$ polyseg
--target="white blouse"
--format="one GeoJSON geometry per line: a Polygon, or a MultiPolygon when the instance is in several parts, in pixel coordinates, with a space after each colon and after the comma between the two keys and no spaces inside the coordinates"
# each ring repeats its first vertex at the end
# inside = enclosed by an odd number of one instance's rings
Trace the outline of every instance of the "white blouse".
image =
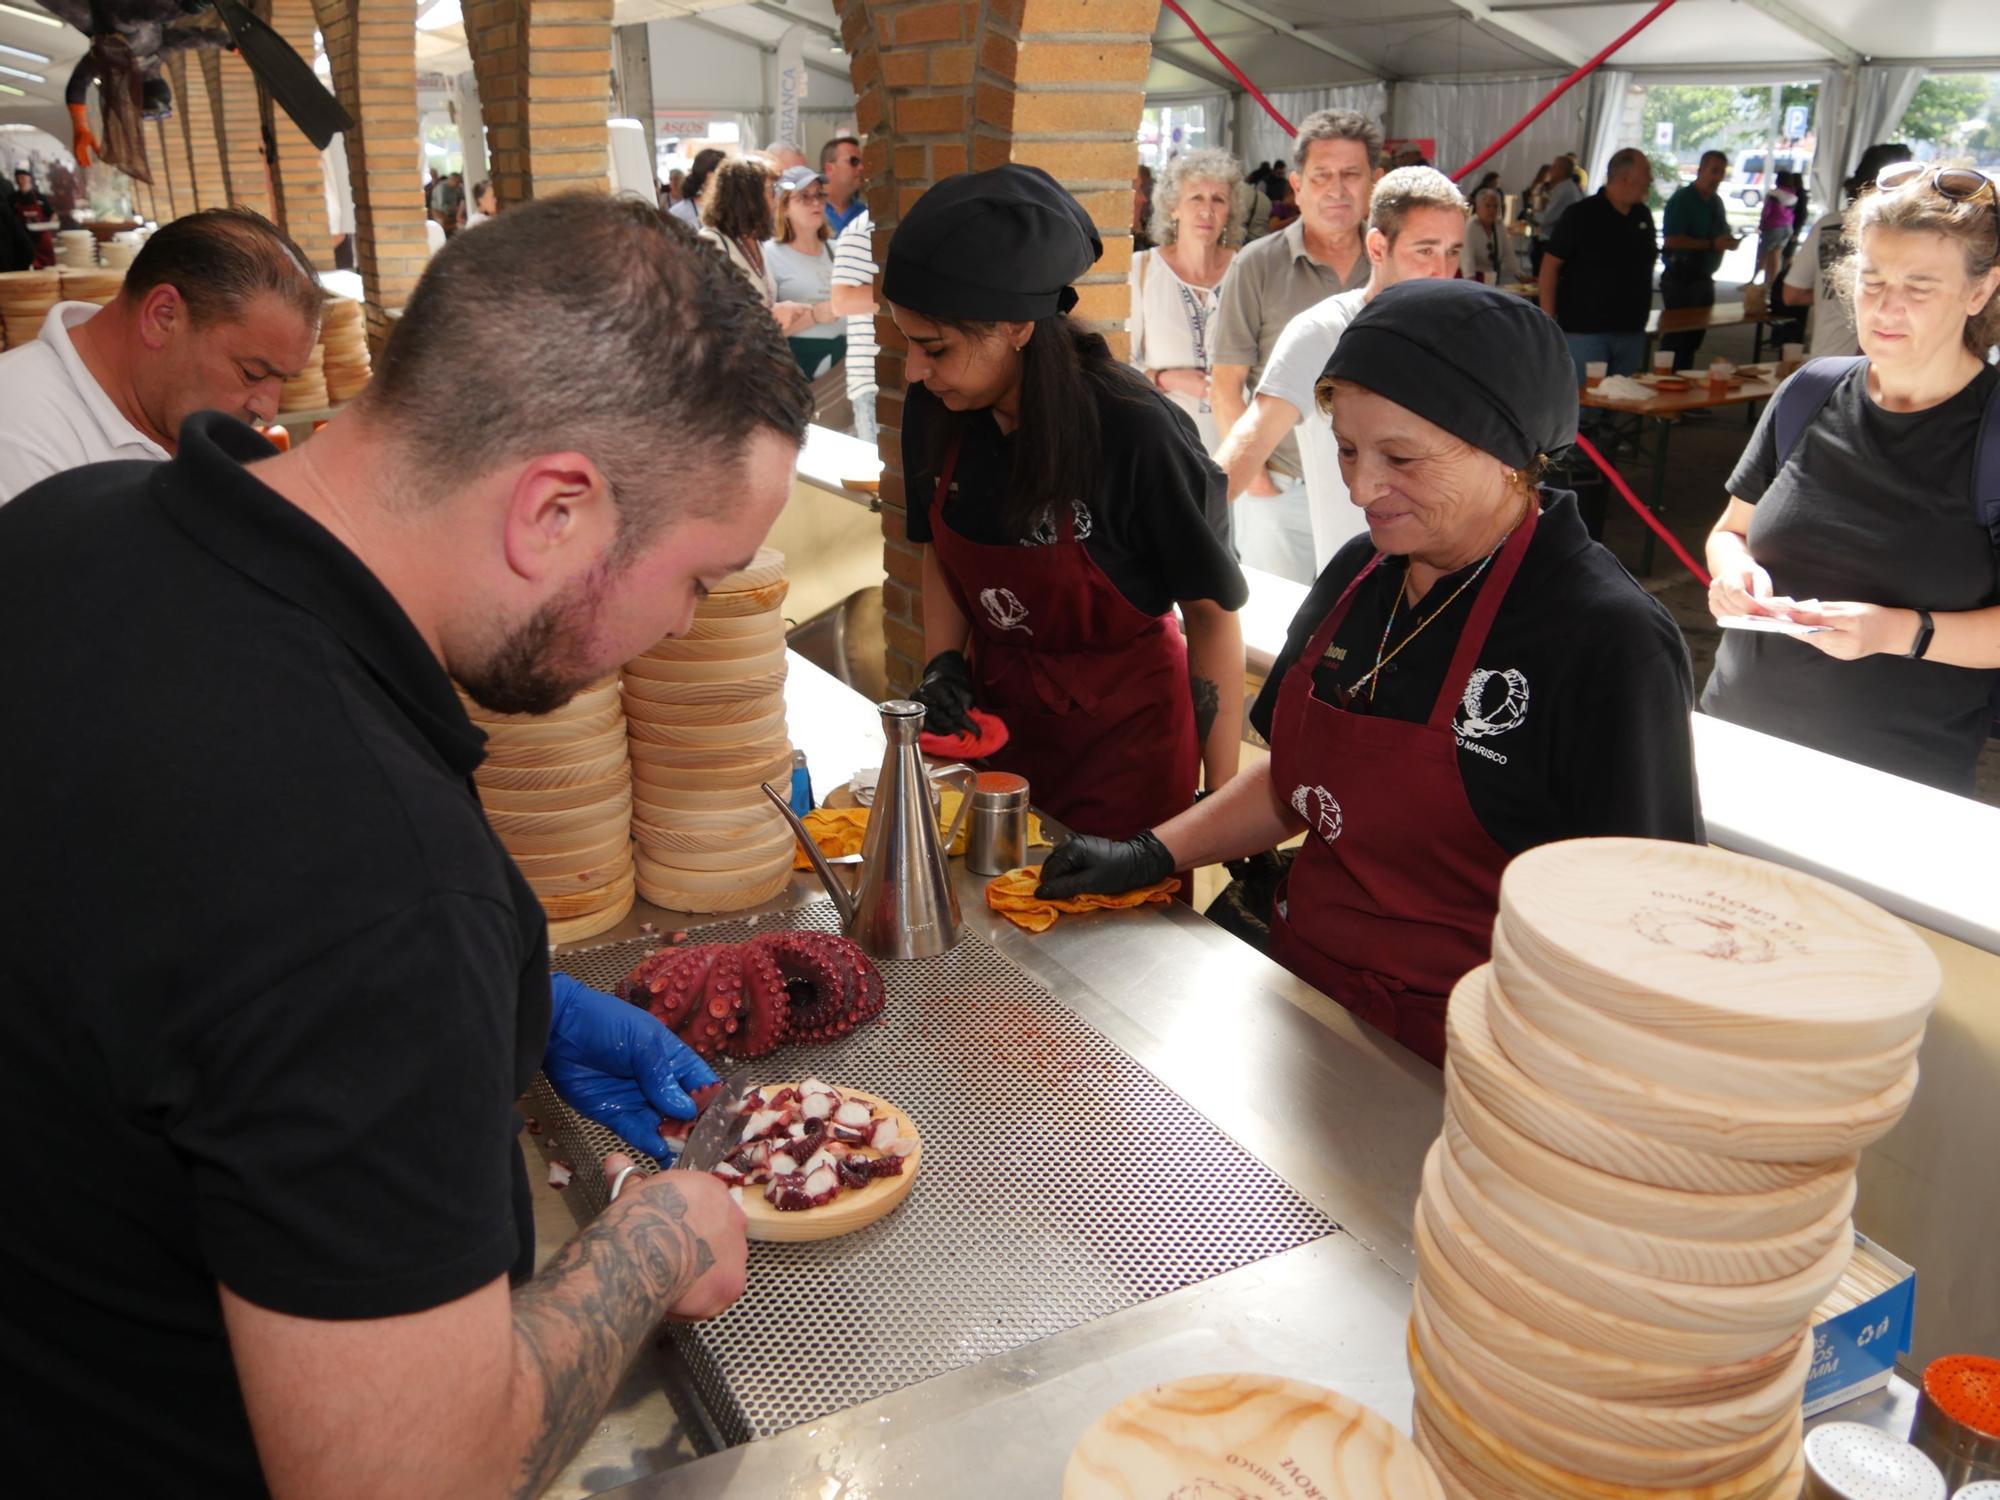
{"type": "MultiPolygon", "coordinates": [[[[1219,304],[1219,288],[1188,285],[1175,273],[1161,251],[1154,248],[1135,257],[1128,278],[1131,291],[1130,334],[1132,363],[1142,369],[1196,368],[1206,371],[1212,367],[1213,320],[1219,304]]],[[[1190,415],[1200,431],[1204,449],[1212,455],[1221,441],[1215,418],[1207,404],[1177,392],[1167,392],[1170,399],[1190,415]]]]}

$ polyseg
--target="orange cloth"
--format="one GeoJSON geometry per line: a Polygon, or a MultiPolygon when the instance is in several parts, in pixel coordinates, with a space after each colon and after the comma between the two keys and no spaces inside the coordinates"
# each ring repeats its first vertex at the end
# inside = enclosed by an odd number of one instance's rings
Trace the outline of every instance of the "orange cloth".
{"type": "MultiPolygon", "coordinates": [[[[870,810],[865,808],[817,808],[804,815],[803,821],[821,852],[830,858],[859,854],[862,849],[870,810]]],[[[940,828],[948,827],[956,813],[961,793],[947,789],[940,792],[940,828]]],[[[1036,815],[1029,813],[1028,841],[1031,846],[1047,846],[1051,843],[1036,815]]],[[[813,868],[803,847],[795,844],[793,869],[802,871],[813,868]]],[[[961,826],[949,854],[963,854],[967,839],[967,827],[961,826]]]]}
{"type": "Polygon", "coordinates": [[[1165,904],[1180,887],[1179,879],[1171,877],[1154,884],[1116,895],[1087,894],[1061,899],[1038,898],[1033,894],[1040,882],[1041,866],[1014,869],[990,881],[985,890],[988,905],[1025,930],[1039,933],[1054,925],[1060,914],[1077,914],[1096,910],[1130,908],[1145,904],[1165,904]]]}

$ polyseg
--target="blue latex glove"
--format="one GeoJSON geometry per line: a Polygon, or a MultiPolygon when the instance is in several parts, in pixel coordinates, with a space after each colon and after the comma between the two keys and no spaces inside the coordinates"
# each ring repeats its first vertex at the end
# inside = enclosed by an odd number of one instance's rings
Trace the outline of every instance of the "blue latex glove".
{"type": "Polygon", "coordinates": [[[688,1093],[717,1082],[717,1074],[650,1012],[587,986],[562,972],[551,975],[552,1007],[550,1037],[542,1068],[560,1097],[580,1113],[607,1126],[632,1145],[658,1159],[670,1159],[659,1132],[662,1115],[689,1122],[698,1112],[688,1093]]]}

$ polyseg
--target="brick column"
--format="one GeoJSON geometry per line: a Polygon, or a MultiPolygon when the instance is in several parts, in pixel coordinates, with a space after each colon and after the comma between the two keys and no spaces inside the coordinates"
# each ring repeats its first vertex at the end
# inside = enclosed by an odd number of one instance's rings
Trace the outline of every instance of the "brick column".
{"type": "MultiPolygon", "coordinates": [[[[1121,356],[1126,352],[1131,182],[1137,164],[1136,137],[1159,0],[837,0],[863,134],[878,264],[899,218],[933,181],[956,172],[1016,162],[1042,167],[1079,198],[1100,228],[1107,252],[1081,284],[1076,315],[1105,333],[1121,356]]],[[[901,456],[902,342],[886,315],[878,318],[880,450],[886,466],[881,490],[885,554],[885,632],[890,683],[904,690],[914,683],[923,662],[920,553],[907,541],[901,456]]]]}
{"type": "Polygon", "coordinates": [[[501,206],[575,189],[609,191],[607,122],[611,98],[612,0],[463,0],[464,25],[491,155],[491,179],[501,206]]]}
{"type": "Polygon", "coordinates": [[[266,162],[258,84],[248,65],[235,51],[205,53],[216,61],[219,106],[218,121],[230,206],[249,209],[267,218],[273,218],[269,174],[266,162]]]}
{"type": "Polygon", "coordinates": [[[214,64],[214,52],[203,50],[175,54],[169,61],[177,116],[184,134],[190,162],[191,203],[178,204],[182,214],[200,209],[226,207],[229,199],[216,120],[215,95],[211,91],[209,70],[214,64]]]}
{"type": "Polygon", "coordinates": [[[195,210],[192,171],[179,96],[182,81],[169,73],[175,93],[175,115],[171,120],[151,122],[157,154],[156,183],[165,186],[164,200],[157,203],[160,210],[159,222],[164,223],[195,210]]]}
{"type": "MultiPolygon", "coordinates": [[[[319,151],[260,86],[261,116],[276,150],[270,165],[274,219],[301,246],[317,270],[332,270],[334,237],[328,225],[324,172],[319,151]]],[[[303,58],[311,59],[316,25],[311,0],[271,0],[268,22],[303,58]]]]}
{"type": "Polygon", "coordinates": [[[332,71],[335,92],[356,125],[344,138],[355,211],[356,267],[363,279],[365,311],[371,348],[378,357],[390,331],[389,309],[401,309],[428,259],[423,197],[417,165],[419,142],[415,85],[415,0],[314,0],[314,8],[332,71]]]}

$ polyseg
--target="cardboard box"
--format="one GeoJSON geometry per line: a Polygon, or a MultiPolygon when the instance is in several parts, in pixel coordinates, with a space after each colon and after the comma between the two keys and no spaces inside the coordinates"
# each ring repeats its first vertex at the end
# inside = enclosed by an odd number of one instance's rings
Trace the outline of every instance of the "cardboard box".
{"type": "Polygon", "coordinates": [[[1856,1231],[1854,1260],[1839,1285],[1818,1308],[1813,1321],[1814,1355],[1805,1390],[1803,1412],[1806,1418],[1888,1385],[1897,1357],[1910,1349],[1912,1337],[1916,1283],[1914,1270],[1856,1231]]]}

